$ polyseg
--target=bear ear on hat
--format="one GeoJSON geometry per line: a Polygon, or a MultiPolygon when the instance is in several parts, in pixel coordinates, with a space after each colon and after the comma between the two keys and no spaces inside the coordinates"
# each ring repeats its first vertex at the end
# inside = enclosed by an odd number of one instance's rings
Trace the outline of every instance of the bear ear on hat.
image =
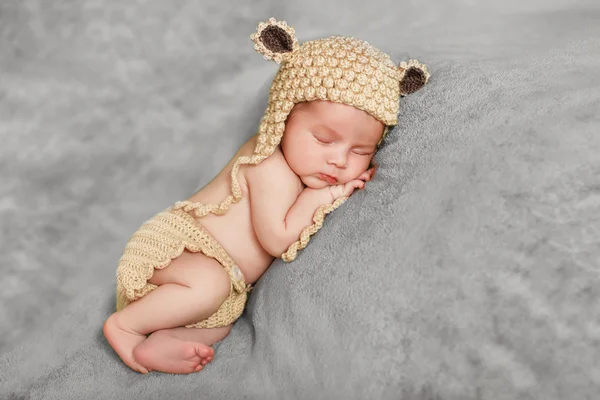
{"type": "Polygon", "coordinates": [[[418,62],[417,60],[411,60],[408,62],[401,62],[399,66],[400,74],[399,85],[400,83],[400,93],[402,97],[415,92],[425,86],[430,76],[427,70],[427,66],[418,62]]]}
{"type": "Polygon", "coordinates": [[[278,21],[271,17],[267,22],[261,22],[258,26],[257,31],[250,36],[251,40],[255,43],[254,47],[256,51],[262,54],[265,59],[274,61],[279,64],[284,59],[286,55],[298,49],[298,41],[295,35],[295,30],[284,21],[278,21]]]}

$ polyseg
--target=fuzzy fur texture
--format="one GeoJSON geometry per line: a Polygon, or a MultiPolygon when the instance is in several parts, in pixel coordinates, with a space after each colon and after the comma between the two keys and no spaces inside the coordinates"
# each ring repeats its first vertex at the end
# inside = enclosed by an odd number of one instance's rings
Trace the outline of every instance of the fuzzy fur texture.
{"type": "Polygon", "coordinates": [[[82,0],[78,2],[33,0],[0,2],[0,270],[0,398],[55,399],[207,398],[314,399],[592,399],[600,390],[600,292],[600,74],[600,7],[596,0],[509,0],[501,3],[461,0],[405,1],[372,0],[366,7],[360,1],[240,2],[82,0]],[[381,166],[375,179],[326,219],[325,225],[292,264],[276,261],[250,296],[247,312],[217,349],[215,361],[201,373],[192,376],[142,375],[131,372],[114,354],[100,333],[103,321],[114,308],[115,265],[128,238],[145,219],[209,181],[257,127],[276,66],[257,55],[248,36],[269,15],[289,21],[303,41],[331,34],[355,35],[390,53],[396,61],[413,57],[427,63],[433,77],[424,89],[402,100],[399,126],[389,135],[376,160],[381,166]]]}

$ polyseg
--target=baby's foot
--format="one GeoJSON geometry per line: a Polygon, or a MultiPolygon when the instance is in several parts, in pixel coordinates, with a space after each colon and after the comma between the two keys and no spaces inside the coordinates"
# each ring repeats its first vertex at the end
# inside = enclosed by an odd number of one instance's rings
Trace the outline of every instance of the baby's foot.
{"type": "Polygon", "coordinates": [[[167,330],[154,332],[149,338],[135,348],[133,353],[136,360],[143,365],[149,370],[175,374],[186,374],[200,371],[207,364],[213,359],[214,351],[211,347],[199,342],[187,341],[178,338],[172,335],[167,330]]]}
{"type": "Polygon", "coordinates": [[[104,325],[103,331],[105,336],[109,343],[115,351],[125,363],[127,365],[134,370],[144,374],[148,373],[148,370],[134,359],[133,350],[146,339],[145,335],[138,334],[119,325],[117,314],[112,314],[107,320],[104,325]]]}

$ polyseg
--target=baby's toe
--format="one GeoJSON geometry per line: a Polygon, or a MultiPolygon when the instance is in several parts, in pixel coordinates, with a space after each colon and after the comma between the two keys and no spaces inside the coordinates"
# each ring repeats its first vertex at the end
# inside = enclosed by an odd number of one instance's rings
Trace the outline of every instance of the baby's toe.
{"type": "Polygon", "coordinates": [[[197,353],[200,357],[205,358],[212,356],[212,349],[209,347],[204,347],[200,349],[199,350],[197,353]]]}

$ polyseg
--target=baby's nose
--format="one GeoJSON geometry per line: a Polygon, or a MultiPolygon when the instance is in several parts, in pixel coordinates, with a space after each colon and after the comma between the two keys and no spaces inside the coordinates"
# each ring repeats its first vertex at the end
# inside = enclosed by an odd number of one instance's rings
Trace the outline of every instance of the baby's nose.
{"type": "Polygon", "coordinates": [[[339,168],[345,168],[347,163],[347,156],[346,152],[337,152],[332,155],[330,161],[331,159],[330,164],[332,164],[339,168]]]}

